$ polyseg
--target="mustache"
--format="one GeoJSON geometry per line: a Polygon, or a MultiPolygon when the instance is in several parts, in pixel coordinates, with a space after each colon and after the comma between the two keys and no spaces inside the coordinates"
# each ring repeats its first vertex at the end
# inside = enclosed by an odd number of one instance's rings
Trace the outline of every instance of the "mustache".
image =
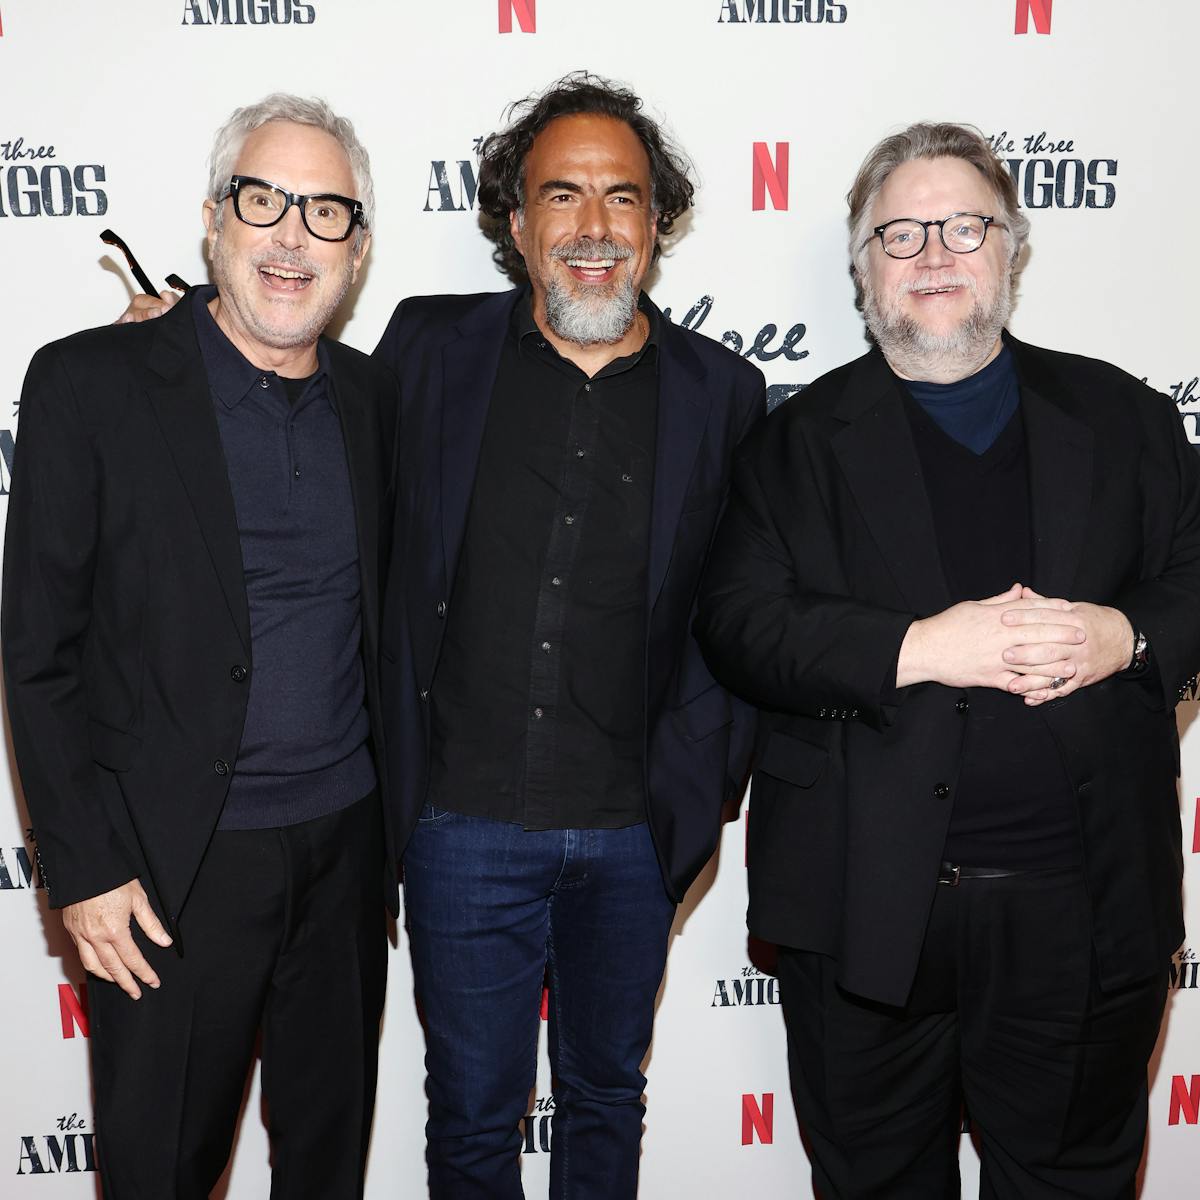
{"type": "Polygon", "coordinates": [[[957,287],[963,287],[967,289],[974,295],[978,295],[978,288],[976,280],[968,275],[951,275],[930,273],[901,283],[897,286],[896,295],[901,296],[914,292],[940,288],[957,287]]]}
{"type": "Polygon", "coordinates": [[[325,275],[325,268],[313,261],[301,251],[280,248],[275,250],[264,250],[253,253],[249,258],[250,266],[256,271],[262,266],[271,265],[303,273],[319,279],[325,275]]]}
{"type": "Polygon", "coordinates": [[[550,250],[549,257],[561,260],[582,258],[587,259],[612,259],[618,261],[626,261],[634,255],[632,249],[611,239],[578,238],[558,245],[550,250]]]}

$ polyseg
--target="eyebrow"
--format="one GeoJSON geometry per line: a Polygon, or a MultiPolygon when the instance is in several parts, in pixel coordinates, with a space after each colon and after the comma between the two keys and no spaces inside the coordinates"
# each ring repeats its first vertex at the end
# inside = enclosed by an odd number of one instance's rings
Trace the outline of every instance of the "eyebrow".
{"type": "MultiPolygon", "coordinates": [[[[576,194],[583,194],[584,190],[579,184],[566,180],[549,180],[542,183],[538,190],[540,195],[561,192],[568,192],[576,194]]],[[[623,181],[610,185],[605,189],[604,194],[609,195],[624,193],[635,195],[640,198],[643,194],[643,188],[634,181],[623,181]]]]}

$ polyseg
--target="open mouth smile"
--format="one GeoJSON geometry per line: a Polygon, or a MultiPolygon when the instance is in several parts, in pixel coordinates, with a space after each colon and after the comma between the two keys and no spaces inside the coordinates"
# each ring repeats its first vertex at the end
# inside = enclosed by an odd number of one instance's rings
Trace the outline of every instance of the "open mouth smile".
{"type": "Polygon", "coordinates": [[[273,290],[294,292],[304,290],[313,281],[314,276],[304,272],[267,264],[258,268],[258,274],[265,286],[273,290]]]}
{"type": "Polygon", "coordinates": [[[587,283],[604,283],[610,280],[615,271],[618,260],[611,258],[599,259],[577,258],[562,259],[574,278],[587,283]]]}

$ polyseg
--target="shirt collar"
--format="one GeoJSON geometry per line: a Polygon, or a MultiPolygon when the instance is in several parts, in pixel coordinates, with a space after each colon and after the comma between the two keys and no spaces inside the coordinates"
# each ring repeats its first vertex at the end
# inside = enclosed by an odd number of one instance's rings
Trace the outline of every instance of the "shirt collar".
{"type": "MultiPolygon", "coordinates": [[[[265,372],[250,362],[222,331],[207,306],[217,295],[218,289],[211,284],[192,288],[189,294],[193,307],[193,315],[199,346],[212,393],[229,409],[236,407],[254,387],[261,387],[260,380],[265,377],[278,383],[278,378],[274,372],[265,372]]],[[[330,376],[329,356],[323,341],[317,340],[318,369],[310,386],[316,385],[330,376]]],[[[326,391],[333,404],[333,389],[326,387],[326,391]]]]}

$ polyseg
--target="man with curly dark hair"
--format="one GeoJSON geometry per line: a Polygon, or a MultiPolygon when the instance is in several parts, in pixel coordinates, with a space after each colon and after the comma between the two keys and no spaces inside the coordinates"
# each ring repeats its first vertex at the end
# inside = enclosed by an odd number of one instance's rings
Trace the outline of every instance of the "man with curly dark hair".
{"type": "Polygon", "coordinates": [[[543,979],[549,976],[549,1048],[555,1077],[551,1195],[628,1198],[637,1191],[645,1058],[675,907],[716,847],[722,803],[740,791],[748,754],[749,713],[709,675],[690,632],[700,571],[727,488],[732,451],[765,408],[762,375],[724,347],[666,321],[641,288],[663,236],[693,201],[686,162],[630,90],[578,72],[512,108],[510,125],[483,144],[479,195],[499,265],[519,284],[507,293],[413,298],[400,303],[376,353],[401,377],[403,444],[397,542],[384,619],[384,689],[390,709],[388,774],[407,848],[404,883],[417,991],[427,1033],[429,1180],[433,1198],[520,1198],[520,1127],[534,1081],[543,979]]]}

